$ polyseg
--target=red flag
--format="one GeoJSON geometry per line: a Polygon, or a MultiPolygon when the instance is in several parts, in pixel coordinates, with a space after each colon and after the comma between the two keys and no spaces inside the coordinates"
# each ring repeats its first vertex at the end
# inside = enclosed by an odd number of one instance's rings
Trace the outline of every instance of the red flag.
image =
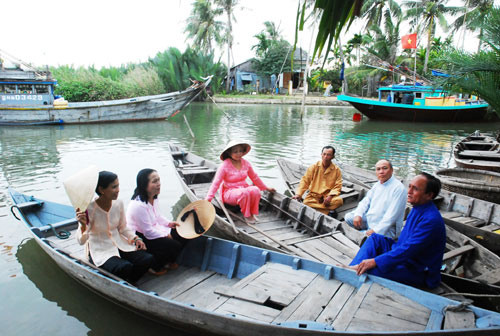
{"type": "Polygon", "coordinates": [[[417,34],[415,33],[407,35],[406,35],[402,37],[402,48],[405,49],[416,49],[417,47],[417,34]]]}

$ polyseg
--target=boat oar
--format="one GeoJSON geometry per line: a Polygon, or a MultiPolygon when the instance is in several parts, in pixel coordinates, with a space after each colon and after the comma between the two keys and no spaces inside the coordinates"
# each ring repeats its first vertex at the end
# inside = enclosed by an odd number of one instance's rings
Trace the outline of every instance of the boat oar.
{"type": "Polygon", "coordinates": [[[228,220],[232,226],[233,229],[236,234],[239,235],[239,232],[234,223],[223,202],[216,196],[213,198],[216,200],[220,207],[223,211],[228,220]]]}
{"type": "Polygon", "coordinates": [[[272,241],[280,246],[286,251],[289,253],[295,254],[296,252],[290,249],[287,245],[271,236],[256,226],[248,222],[246,218],[240,216],[229,210],[227,210],[231,215],[240,220],[246,223],[247,225],[255,230],[272,241]]]}

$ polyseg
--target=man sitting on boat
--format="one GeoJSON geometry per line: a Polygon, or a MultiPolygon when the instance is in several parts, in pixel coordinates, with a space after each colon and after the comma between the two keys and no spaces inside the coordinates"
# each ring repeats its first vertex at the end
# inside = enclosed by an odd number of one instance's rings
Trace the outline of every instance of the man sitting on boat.
{"type": "Polygon", "coordinates": [[[439,193],[441,186],[440,180],[427,173],[421,173],[410,182],[408,192],[408,202],[414,206],[408,217],[406,223],[397,242],[390,238],[374,233],[366,241],[350,264],[357,274],[361,275],[365,272],[417,287],[436,288],[440,282],[440,272],[446,241],[446,232],[444,222],[437,208],[432,201],[439,193]]]}
{"type": "Polygon", "coordinates": [[[359,230],[365,230],[367,236],[376,233],[395,239],[401,231],[403,224],[407,194],[404,186],[397,178],[393,176],[393,167],[390,161],[384,159],[378,161],[375,167],[378,181],[368,192],[364,198],[358,205],[356,209],[350,212],[345,215],[345,221],[351,226],[359,230]]]}
{"type": "Polygon", "coordinates": [[[309,192],[304,200],[304,204],[313,208],[323,213],[336,217],[336,209],[343,205],[343,200],[340,196],[342,185],[342,179],[341,170],[331,161],[335,156],[335,149],[331,146],[326,146],[322,148],[321,156],[321,160],[307,168],[306,174],[302,178],[296,194],[293,198],[298,200],[302,200],[302,196],[308,189],[309,192]]]}

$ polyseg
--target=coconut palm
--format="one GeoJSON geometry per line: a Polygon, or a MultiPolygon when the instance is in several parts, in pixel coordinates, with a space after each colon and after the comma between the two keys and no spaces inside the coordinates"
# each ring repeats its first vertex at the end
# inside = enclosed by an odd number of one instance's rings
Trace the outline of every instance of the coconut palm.
{"type": "MultiPolygon", "coordinates": [[[[466,10],[463,15],[459,16],[452,25],[454,33],[463,27],[468,30],[474,32],[479,31],[478,38],[479,42],[477,51],[481,51],[483,32],[483,24],[488,14],[493,6],[493,0],[467,0],[467,6],[466,10]]],[[[463,38],[465,41],[465,32],[463,38]]]]}
{"type": "Polygon", "coordinates": [[[213,8],[210,0],[196,0],[193,4],[191,14],[187,20],[187,24],[185,31],[188,35],[188,39],[193,40],[193,46],[202,51],[205,55],[213,53],[214,47],[214,43],[220,45],[224,42],[224,38],[221,33],[224,28],[224,24],[220,21],[216,20],[217,16],[223,13],[222,9],[218,8],[213,8]]]}
{"type": "Polygon", "coordinates": [[[250,49],[255,50],[257,57],[263,57],[266,51],[270,48],[272,44],[277,42],[282,38],[279,29],[274,22],[268,21],[264,22],[265,28],[261,32],[254,36],[259,42],[250,49]]]}
{"type": "Polygon", "coordinates": [[[228,58],[227,69],[226,92],[229,92],[230,84],[230,73],[231,65],[230,61],[232,53],[232,45],[233,41],[232,32],[232,20],[235,20],[234,15],[234,11],[237,5],[239,0],[215,0],[215,3],[220,7],[218,8],[227,14],[227,18],[226,35],[225,39],[227,43],[227,49],[228,47],[227,53],[228,58]]]}
{"type": "Polygon", "coordinates": [[[367,30],[370,26],[375,25],[382,26],[382,17],[400,19],[402,15],[401,6],[394,0],[365,0],[361,9],[361,17],[367,20],[365,29],[367,30]]]}
{"type": "Polygon", "coordinates": [[[442,29],[446,31],[448,27],[447,21],[445,17],[446,14],[455,14],[463,11],[463,7],[454,7],[446,6],[447,0],[410,0],[403,2],[403,7],[407,7],[405,18],[409,19],[410,25],[415,29],[425,31],[427,32],[427,50],[423,70],[426,74],[432,40],[435,34],[437,24],[439,24],[442,29]]]}

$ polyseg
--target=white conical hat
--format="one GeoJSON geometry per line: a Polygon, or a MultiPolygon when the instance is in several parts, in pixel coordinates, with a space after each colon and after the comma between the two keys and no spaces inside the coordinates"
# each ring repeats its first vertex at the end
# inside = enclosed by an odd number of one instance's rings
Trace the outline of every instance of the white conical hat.
{"type": "Polygon", "coordinates": [[[176,229],[178,234],[182,237],[186,239],[190,239],[195,238],[205,233],[212,225],[215,219],[216,212],[214,207],[211,203],[206,200],[198,200],[187,205],[179,214],[176,221],[180,225],[176,227],[176,229]],[[200,224],[203,229],[203,232],[197,233],[195,229],[195,223],[194,216],[190,215],[183,221],[182,218],[184,214],[190,210],[194,210],[198,218],[200,224]]]}
{"type": "Polygon", "coordinates": [[[82,170],[66,179],[63,183],[67,194],[72,204],[75,209],[80,209],[80,211],[85,211],[92,200],[94,196],[96,187],[98,182],[99,172],[97,166],[93,165],[87,168],[82,170]]]}
{"type": "Polygon", "coordinates": [[[220,159],[223,160],[223,154],[229,149],[234,146],[239,145],[245,145],[246,147],[245,153],[242,155],[246,155],[249,152],[251,148],[250,144],[244,141],[240,140],[230,140],[222,151],[220,155],[220,159]]]}

